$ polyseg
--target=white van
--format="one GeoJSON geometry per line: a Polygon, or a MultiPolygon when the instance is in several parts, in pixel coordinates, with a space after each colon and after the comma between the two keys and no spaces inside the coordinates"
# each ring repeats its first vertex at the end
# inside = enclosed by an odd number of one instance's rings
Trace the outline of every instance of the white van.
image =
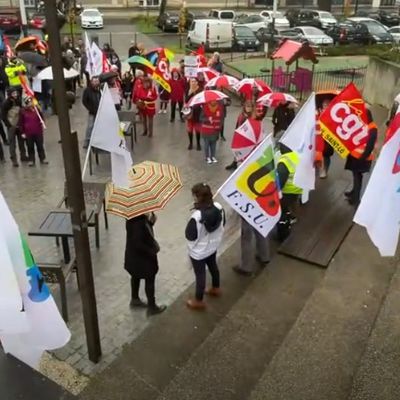
{"type": "Polygon", "coordinates": [[[235,11],[231,10],[224,10],[226,9],[221,10],[213,9],[214,10],[210,10],[209,15],[210,18],[213,18],[226,21],[232,21],[236,18],[236,14],[235,11]]]}
{"type": "Polygon", "coordinates": [[[230,49],[232,47],[233,37],[233,26],[232,22],[212,19],[202,19],[198,20],[194,20],[189,29],[187,37],[187,43],[188,47],[198,47],[204,43],[206,50],[230,49]]]}

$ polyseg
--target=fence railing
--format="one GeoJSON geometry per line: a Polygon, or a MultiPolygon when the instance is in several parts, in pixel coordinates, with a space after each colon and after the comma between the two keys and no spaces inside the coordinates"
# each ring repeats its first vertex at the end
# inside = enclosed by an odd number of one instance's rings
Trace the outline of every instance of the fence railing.
{"type": "Polygon", "coordinates": [[[250,75],[243,73],[243,78],[248,77],[260,79],[264,81],[270,86],[272,90],[279,92],[285,92],[295,95],[300,101],[313,91],[331,90],[336,89],[340,90],[347,86],[350,82],[354,82],[358,89],[363,90],[367,67],[360,68],[354,68],[319,71],[305,73],[301,68],[300,73],[296,71],[290,72],[283,72],[266,74],[250,75]]]}

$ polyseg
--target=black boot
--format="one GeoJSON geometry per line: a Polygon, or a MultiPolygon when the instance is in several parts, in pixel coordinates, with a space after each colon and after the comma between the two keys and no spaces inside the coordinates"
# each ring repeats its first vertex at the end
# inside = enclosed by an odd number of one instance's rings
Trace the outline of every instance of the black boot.
{"type": "Polygon", "coordinates": [[[139,298],[132,298],[130,303],[130,307],[133,308],[144,308],[148,305],[139,298]]]}
{"type": "Polygon", "coordinates": [[[235,160],[233,160],[233,162],[224,168],[227,170],[233,170],[237,169],[237,161],[235,160]]]}
{"type": "Polygon", "coordinates": [[[147,312],[147,316],[151,316],[159,314],[165,311],[167,307],[168,306],[163,305],[157,306],[159,305],[155,304],[150,306],[148,306],[147,312]]]}
{"type": "Polygon", "coordinates": [[[197,149],[197,151],[201,151],[202,150],[200,142],[200,133],[196,133],[197,149]]]}
{"type": "Polygon", "coordinates": [[[188,150],[192,150],[193,148],[193,133],[188,132],[189,143],[188,150]]]}
{"type": "Polygon", "coordinates": [[[349,190],[351,191],[345,191],[344,193],[345,197],[350,198],[351,198],[353,194],[353,190],[349,190]]]}

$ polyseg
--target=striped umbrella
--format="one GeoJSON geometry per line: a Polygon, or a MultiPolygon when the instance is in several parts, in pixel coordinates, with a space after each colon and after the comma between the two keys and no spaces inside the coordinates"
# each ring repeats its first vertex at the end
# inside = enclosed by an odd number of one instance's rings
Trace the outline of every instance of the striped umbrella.
{"type": "Polygon", "coordinates": [[[277,92],[273,93],[269,93],[261,97],[256,101],[266,106],[274,108],[279,106],[281,104],[288,103],[286,102],[298,104],[298,101],[292,95],[284,93],[277,92]]]}
{"type": "Polygon", "coordinates": [[[206,88],[210,88],[214,87],[219,89],[222,88],[228,88],[232,87],[238,83],[239,81],[238,79],[232,76],[228,75],[220,75],[216,77],[211,79],[205,86],[206,88]]]}
{"type": "Polygon", "coordinates": [[[201,67],[197,68],[197,73],[202,73],[204,76],[206,82],[220,75],[220,73],[214,69],[209,67],[201,67]]]}
{"type": "Polygon", "coordinates": [[[106,208],[108,212],[122,217],[128,219],[147,213],[156,211],[164,208],[169,201],[183,186],[181,180],[177,167],[171,165],[158,163],[150,161],[145,161],[134,166],[129,174],[130,188],[123,188],[117,187],[111,183],[107,185],[106,194],[106,208]]]}
{"type": "Polygon", "coordinates": [[[230,98],[227,95],[217,90],[205,90],[201,92],[200,92],[191,98],[186,105],[186,107],[191,107],[207,103],[214,101],[220,101],[226,98],[230,98]]]}

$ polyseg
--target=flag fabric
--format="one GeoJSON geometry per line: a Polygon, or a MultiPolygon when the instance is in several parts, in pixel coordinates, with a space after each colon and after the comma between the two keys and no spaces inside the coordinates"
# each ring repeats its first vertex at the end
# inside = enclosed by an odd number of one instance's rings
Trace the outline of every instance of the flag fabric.
{"type": "Polygon", "coordinates": [[[88,73],[90,77],[90,78],[96,74],[93,73],[94,67],[93,62],[91,48],[91,44],[86,31],[85,33],[85,49],[87,60],[85,69],[88,73]]]}
{"type": "Polygon", "coordinates": [[[109,61],[106,56],[104,52],[102,52],[102,73],[105,73],[110,72],[110,68],[111,66],[109,61]]]}
{"type": "Polygon", "coordinates": [[[299,155],[299,163],[297,166],[293,181],[295,185],[303,189],[306,194],[303,198],[303,202],[308,201],[307,193],[315,188],[315,168],[314,164],[316,147],[315,149],[316,134],[315,129],[316,122],[315,118],[316,112],[315,97],[315,93],[312,93],[284,134],[279,141],[299,155]]]}
{"type": "Polygon", "coordinates": [[[8,289],[11,297],[8,302],[11,308],[7,316],[8,321],[2,321],[2,329],[0,333],[0,338],[4,351],[13,355],[32,367],[37,369],[43,350],[52,350],[63,346],[70,340],[70,333],[58,310],[53,298],[33,258],[27,243],[21,234],[17,224],[12,215],[3,196],[0,191],[0,233],[2,245],[0,248],[1,272],[3,278],[5,273],[12,274],[5,278],[13,286],[17,280],[20,295],[17,299],[14,290],[8,289]],[[15,307],[21,299],[19,310],[15,313],[15,307]],[[12,271],[10,268],[11,261],[12,271]]]}
{"type": "Polygon", "coordinates": [[[128,171],[133,164],[130,152],[127,148],[125,138],[122,131],[119,118],[109,89],[107,84],[105,84],[102,94],[97,114],[92,132],[88,153],[91,146],[107,151],[111,152],[112,168],[112,181],[118,186],[123,187],[127,187],[128,180],[127,179],[128,171]],[[120,157],[113,156],[118,154],[120,157]]]}
{"type": "Polygon", "coordinates": [[[5,51],[7,59],[9,59],[15,56],[13,49],[12,51],[12,47],[10,44],[8,36],[7,36],[3,34],[3,40],[5,48],[5,51]]]}
{"type": "Polygon", "coordinates": [[[171,87],[169,83],[171,76],[169,68],[169,62],[165,54],[165,50],[161,48],[159,55],[157,65],[155,70],[153,73],[153,78],[162,88],[168,92],[171,92],[171,87]]]}
{"type": "Polygon", "coordinates": [[[102,51],[95,42],[92,42],[90,49],[90,59],[92,63],[91,66],[91,71],[92,75],[90,76],[97,76],[103,73],[103,53],[102,51]]]}
{"type": "Polygon", "coordinates": [[[327,141],[340,156],[344,158],[355,149],[364,145],[368,139],[368,122],[365,103],[360,93],[354,84],[350,83],[345,89],[333,99],[326,110],[320,115],[319,120],[322,138],[327,141]]]}
{"type": "Polygon", "coordinates": [[[259,145],[227,180],[221,187],[218,192],[233,209],[238,213],[262,235],[266,237],[280,219],[281,211],[274,155],[274,147],[272,135],[268,135],[259,145]]]}
{"type": "Polygon", "coordinates": [[[396,118],[391,122],[391,127],[394,132],[388,140],[384,143],[359,206],[354,217],[354,222],[365,227],[372,241],[379,251],[382,256],[394,256],[397,248],[400,228],[400,119],[396,118]]]}

